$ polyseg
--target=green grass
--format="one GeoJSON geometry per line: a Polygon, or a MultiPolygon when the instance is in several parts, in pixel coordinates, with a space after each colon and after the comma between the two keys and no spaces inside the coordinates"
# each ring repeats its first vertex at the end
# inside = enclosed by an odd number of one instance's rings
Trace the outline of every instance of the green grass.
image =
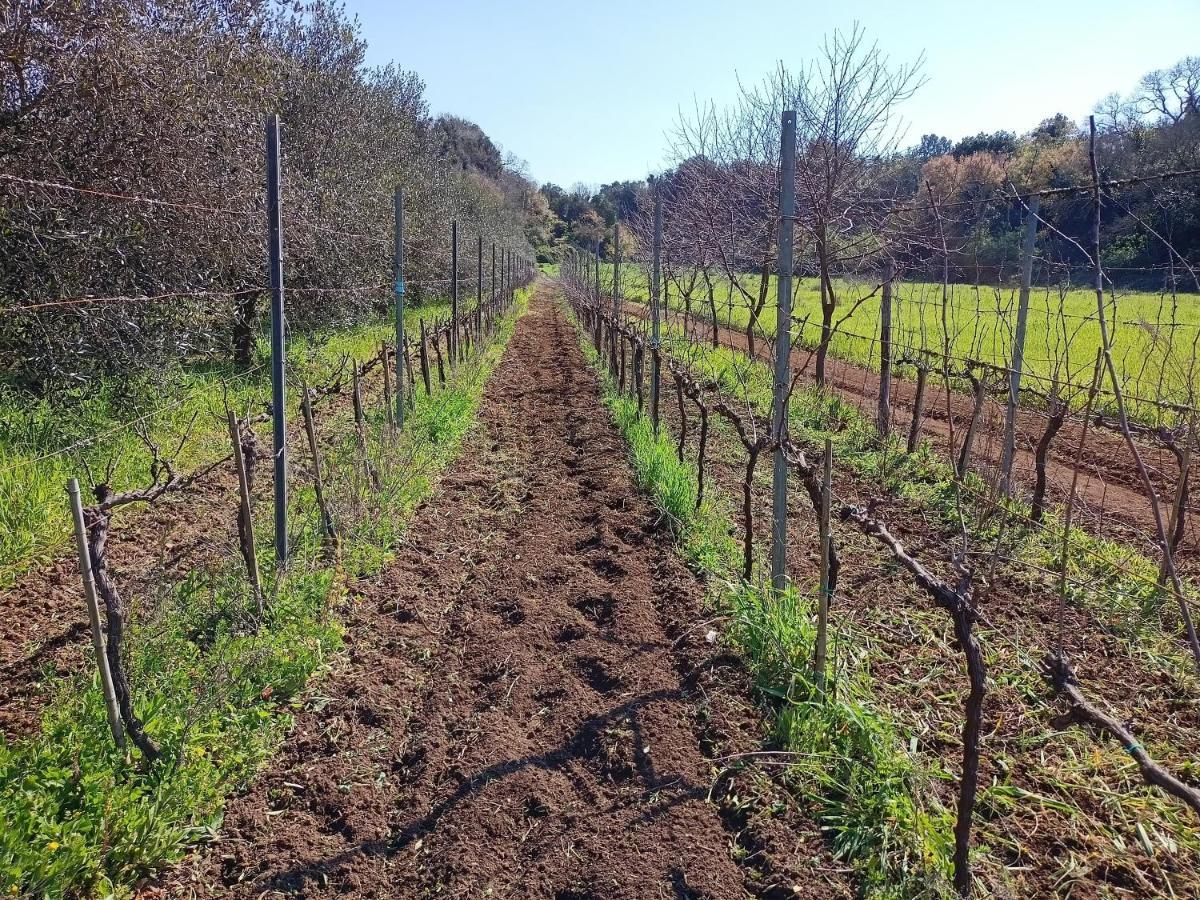
{"type": "MultiPolygon", "coordinates": [[[[269,607],[265,622],[254,623],[253,605],[240,562],[230,559],[213,573],[194,572],[178,584],[165,586],[161,599],[128,597],[139,612],[129,636],[129,667],[136,711],[164,752],[162,761],[148,769],[113,748],[96,679],[83,675],[59,681],[38,734],[0,748],[0,894],[49,897],[127,896],[137,880],[169,863],[219,829],[225,798],[267,761],[302,705],[304,687],[341,645],[342,629],[337,620],[347,578],[379,571],[386,564],[414,506],[428,494],[474,422],[487,377],[495,367],[525,300],[502,324],[499,338],[474,361],[460,365],[448,387],[427,399],[420,391],[403,433],[383,449],[383,410],[371,404],[371,443],[380,464],[383,490],[367,492],[360,482],[349,409],[324,409],[318,425],[331,442],[324,452],[329,491],[341,528],[340,559],[331,561],[321,544],[314,498],[305,478],[298,473],[291,511],[295,550],[284,575],[276,577],[267,516],[258,518],[260,555],[269,607]]],[[[366,328],[331,336],[317,348],[293,348],[300,365],[344,350],[364,356],[373,351],[379,335],[366,328]]]]}
{"type": "MultiPolygon", "coordinates": [[[[1193,377],[1195,348],[1200,332],[1200,295],[1155,293],[1120,291],[1107,298],[1106,314],[1113,339],[1114,359],[1130,397],[1184,404],[1195,403],[1193,377]]],[[[1047,393],[1052,378],[1072,383],[1077,396],[1089,384],[1100,339],[1094,292],[1086,289],[1039,288],[1031,293],[1025,353],[1026,386],[1047,393]]],[[[1018,298],[1016,288],[951,284],[946,318],[951,339],[951,355],[1006,366],[1010,361],[1018,298]]],[[[917,357],[922,350],[934,354],[938,365],[943,348],[941,283],[902,280],[896,284],[893,311],[894,358],[917,357]]],[[[850,312],[856,300],[876,292],[855,309],[831,341],[830,352],[835,357],[878,370],[879,360],[880,297],[876,283],[838,279],[835,284],[839,300],[834,322],[850,312]]],[[[819,344],[821,315],[819,284],[815,278],[796,279],[793,314],[804,323],[796,329],[798,345],[812,349],[819,344]]],[[[714,279],[718,321],[744,331],[750,320],[750,306],[726,279],[714,279]]],[[[646,275],[635,266],[621,267],[623,296],[645,302],[649,296],[646,275]]],[[[766,303],[755,325],[760,334],[775,335],[777,278],[771,276],[766,303]]],[[[1159,422],[1164,414],[1151,403],[1132,399],[1131,412],[1144,421],[1159,422]]],[[[710,313],[704,281],[697,278],[691,312],[707,319],[710,313]]],[[[668,305],[674,310],[685,309],[680,287],[673,279],[667,286],[668,305]]],[[[744,275],[739,284],[755,298],[761,283],[760,275],[744,275]]],[[[612,266],[602,263],[602,290],[611,290],[612,266]]],[[[1073,403],[1082,407],[1085,398],[1073,396],[1073,403]]]]}
{"type": "MultiPolygon", "coordinates": [[[[814,449],[822,446],[827,436],[833,442],[837,467],[876,483],[881,490],[920,503],[952,528],[957,525],[956,488],[950,464],[924,442],[913,455],[902,452],[898,438],[883,448],[873,425],[856,405],[811,387],[797,387],[789,406],[791,434],[814,449]]],[[[1077,526],[1070,534],[1072,596],[1095,612],[1134,652],[1175,673],[1189,674],[1195,667],[1173,636],[1172,617],[1173,603],[1156,587],[1158,564],[1134,548],[1089,534],[1077,526]],[[1085,591],[1078,585],[1097,585],[1085,591]]],[[[772,376],[766,365],[738,351],[685,341],[674,325],[666,332],[665,349],[715,380],[727,396],[745,397],[762,421],[769,417],[772,399],[772,376]]],[[[1016,524],[1007,530],[1005,550],[1017,564],[1055,571],[1060,563],[1063,521],[1058,510],[1049,511],[1043,529],[1028,525],[1029,508],[1015,501],[1010,505],[1016,524]]],[[[974,497],[989,496],[987,484],[969,474],[965,482],[967,506],[974,497]]],[[[1189,584],[1189,599],[1195,609],[1200,596],[1189,584]]],[[[980,531],[976,537],[985,542],[989,533],[980,531]]]]}
{"type": "MultiPolygon", "coordinates": [[[[77,476],[85,483],[84,462],[100,477],[112,462],[114,490],[140,486],[146,481],[150,454],[133,430],[121,426],[157,410],[144,424],[150,436],[166,451],[175,447],[191,426],[191,436],[183,445],[175,464],[182,473],[224,456],[229,450],[224,402],[241,413],[262,411],[270,396],[269,349],[262,341],[252,372],[241,376],[229,364],[209,363],[183,366],[136,380],[110,379],[53,402],[33,399],[0,383],[0,590],[10,587],[21,573],[62,551],[70,539],[70,518],[64,489],[68,477],[77,476]],[[93,442],[63,455],[54,455],[87,440],[93,442]]],[[[379,323],[305,339],[293,339],[288,350],[289,373],[317,385],[327,379],[343,353],[362,359],[375,354],[381,341],[393,338],[392,325],[379,323]]],[[[418,317],[447,314],[448,303],[436,303],[406,310],[407,327],[416,328],[418,317]]],[[[289,392],[290,415],[297,415],[298,391],[289,392]]]]}
{"type": "Polygon", "coordinates": [[[787,776],[794,791],[814,809],[837,857],[852,863],[867,893],[877,897],[911,897],[943,894],[950,870],[952,820],[946,810],[922,799],[921,774],[903,750],[897,731],[872,704],[869,678],[861,671],[844,668],[829,696],[819,696],[810,677],[814,642],[813,597],[792,587],[779,598],[740,578],[741,546],[730,536],[735,504],[714,485],[707,487],[704,503],[696,510],[695,460],[680,461],[666,431],[656,435],[649,419],[640,412],[635,399],[620,393],[583,332],[579,342],[590,364],[600,374],[605,404],[627,443],[635,478],[670,524],[686,557],[709,577],[711,604],[730,618],[726,638],[745,657],[758,689],[776,709],[773,729],[776,746],[795,754],[787,776]]]}

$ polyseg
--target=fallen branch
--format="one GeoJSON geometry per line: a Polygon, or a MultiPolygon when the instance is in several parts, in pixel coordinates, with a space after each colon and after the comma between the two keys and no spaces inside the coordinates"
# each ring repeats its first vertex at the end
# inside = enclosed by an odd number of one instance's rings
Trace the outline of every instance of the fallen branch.
{"type": "Polygon", "coordinates": [[[1196,814],[1200,816],[1200,791],[1182,782],[1152,759],[1128,728],[1085,698],[1078,686],[1078,681],[1072,668],[1064,656],[1052,654],[1045,661],[1045,675],[1056,690],[1067,698],[1071,705],[1071,714],[1073,718],[1091,725],[1116,738],[1137,764],[1146,783],[1157,787],[1187,804],[1196,814]]]}

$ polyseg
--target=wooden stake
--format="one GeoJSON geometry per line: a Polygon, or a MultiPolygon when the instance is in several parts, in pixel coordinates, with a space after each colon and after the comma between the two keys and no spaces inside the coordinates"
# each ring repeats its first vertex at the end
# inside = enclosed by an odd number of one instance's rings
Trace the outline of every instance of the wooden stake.
{"type": "Polygon", "coordinates": [[[435,327],[432,334],[433,344],[438,369],[439,385],[444,388],[446,384],[446,377],[445,368],[441,346],[441,332],[444,330],[447,336],[447,342],[451,340],[449,328],[443,329],[440,327],[435,327]]]}
{"type": "Polygon", "coordinates": [[[308,387],[305,382],[302,386],[303,395],[302,409],[310,451],[312,458],[315,494],[321,517],[322,531],[324,535],[335,548],[338,543],[338,538],[334,524],[325,501],[320,462],[320,457],[311,405],[311,400],[308,387]]]}
{"type": "Polygon", "coordinates": [[[393,429],[395,425],[395,411],[392,400],[393,395],[388,345],[384,341],[381,345],[381,357],[383,369],[383,382],[386,423],[389,429],[393,429]]]}
{"type": "Polygon", "coordinates": [[[821,502],[819,521],[820,565],[820,581],[818,595],[818,608],[814,660],[814,678],[818,693],[824,696],[826,688],[828,617],[829,613],[831,570],[831,535],[830,522],[832,463],[833,453],[831,439],[826,438],[824,451],[821,502]]]}
{"type": "Polygon", "coordinates": [[[357,364],[352,362],[353,371],[352,384],[354,417],[357,443],[363,466],[364,471],[375,492],[379,492],[381,487],[379,475],[369,458],[364,414],[360,386],[360,374],[357,364]]]}
{"type": "Polygon", "coordinates": [[[252,516],[252,504],[250,489],[241,440],[240,426],[235,412],[231,409],[227,410],[229,431],[232,445],[235,468],[238,477],[240,501],[239,518],[239,540],[248,575],[260,618],[264,612],[264,607],[259,568],[257,558],[252,516]]]}
{"type": "Polygon", "coordinates": [[[885,446],[890,436],[892,415],[890,390],[891,386],[892,342],[892,300],[894,271],[894,264],[888,260],[885,271],[882,293],[880,316],[880,382],[877,415],[877,430],[885,446]]]}
{"type": "Polygon", "coordinates": [[[428,354],[426,328],[422,317],[419,321],[421,338],[419,348],[419,354],[423,380],[427,396],[431,395],[431,383],[430,368],[428,354]]]}
{"type": "Polygon", "coordinates": [[[91,555],[83,511],[78,479],[70,478],[68,485],[76,542],[78,561],[89,617],[93,647],[99,673],[109,726],[116,746],[122,749],[126,747],[125,736],[108,659],[100,619],[99,606],[91,562],[91,555]]]}
{"type": "Polygon", "coordinates": [[[403,351],[404,363],[407,374],[408,396],[408,400],[410,409],[415,409],[415,391],[416,391],[412,360],[412,357],[407,339],[406,340],[403,351]]]}

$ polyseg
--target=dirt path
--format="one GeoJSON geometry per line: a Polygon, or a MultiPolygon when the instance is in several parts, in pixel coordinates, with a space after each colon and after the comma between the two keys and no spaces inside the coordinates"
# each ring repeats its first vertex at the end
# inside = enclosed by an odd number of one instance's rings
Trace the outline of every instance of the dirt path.
{"type": "Polygon", "coordinates": [[[543,292],[536,297],[487,389],[479,427],[435,497],[418,512],[396,562],[360,592],[349,620],[348,656],[320,686],[269,772],[227,810],[222,838],[204,858],[160,881],[147,895],[424,897],[667,898],[852,897],[845,873],[830,861],[816,829],[760,771],[721,769],[718,758],[761,747],[761,718],[748,699],[742,670],[704,638],[701,584],[677,559],[653,509],[634,489],[622,442],[601,407],[598,386],[562,313],[543,292]]]}
{"type": "MultiPolygon", "coordinates": [[[[1130,453],[1120,435],[1093,427],[1089,432],[1078,488],[1079,507],[1075,517],[1101,536],[1121,538],[1153,556],[1155,552],[1146,542],[1153,537],[1154,520],[1130,453]]],[[[827,361],[827,378],[835,390],[874,419],[878,401],[879,373],[830,356],[827,361]]],[[[1077,419],[1066,423],[1053,443],[1047,467],[1049,500],[1064,503],[1070,487],[1081,428],[1077,419]]],[[[1034,480],[1034,448],[1044,429],[1046,418],[1035,411],[1023,410],[1017,416],[1017,450],[1014,467],[1018,483],[1028,490],[1034,480]]],[[[950,441],[951,429],[944,387],[931,376],[926,396],[923,435],[944,451],[950,441]]],[[[980,423],[975,455],[995,467],[1000,461],[1004,411],[1000,404],[990,400],[980,423]]],[[[1152,470],[1160,496],[1165,498],[1164,514],[1175,494],[1178,466],[1168,451],[1160,447],[1143,447],[1143,454],[1152,470]]],[[[894,378],[892,388],[894,432],[906,435],[913,416],[916,385],[907,379],[894,378]]],[[[1191,502],[1179,565],[1191,572],[1200,562],[1200,528],[1196,502],[1191,502]]],[[[955,442],[960,444],[971,414],[972,398],[954,391],[950,398],[955,442]]],[[[719,325],[717,338],[722,345],[746,352],[749,345],[745,332],[719,325]]],[[[706,318],[693,316],[689,327],[695,340],[711,341],[712,325],[706,318]]],[[[810,375],[814,364],[810,350],[793,350],[793,367],[804,367],[810,375]]],[[[636,315],[648,316],[647,307],[634,301],[626,301],[626,308],[636,315]]],[[[756,340],[756,354],[765,360],[771,351],[766,339],[756,340]]]]}

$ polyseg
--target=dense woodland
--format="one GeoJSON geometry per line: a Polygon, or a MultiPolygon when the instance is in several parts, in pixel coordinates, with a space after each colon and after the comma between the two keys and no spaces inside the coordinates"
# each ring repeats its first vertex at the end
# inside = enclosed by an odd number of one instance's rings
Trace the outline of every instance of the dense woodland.
{"type": "Polygon", "coordinates": [[[330,0],[285,4],[258,0],[99,0],[92,3],[14,3],[0,11],[0,222],[0,377],[16,389],[60,393],[98,374],[148,372],[184,358],[204,356],[250,363],[267,305],[264,119],[277,112],[281,121],[284,244],[289,326],[295,334],[344,324],[385,313],[392,296],[393,190],[405,189],[409,300],[446,292],[452,220],[458,219],[462,244],[473,251],[477,235],[506,248],[525,246],[525,207],[536,188],[475,124],[454,116],[431,117],[419,76],[394,66],[368,69],[358,25],[330,0]]]}

